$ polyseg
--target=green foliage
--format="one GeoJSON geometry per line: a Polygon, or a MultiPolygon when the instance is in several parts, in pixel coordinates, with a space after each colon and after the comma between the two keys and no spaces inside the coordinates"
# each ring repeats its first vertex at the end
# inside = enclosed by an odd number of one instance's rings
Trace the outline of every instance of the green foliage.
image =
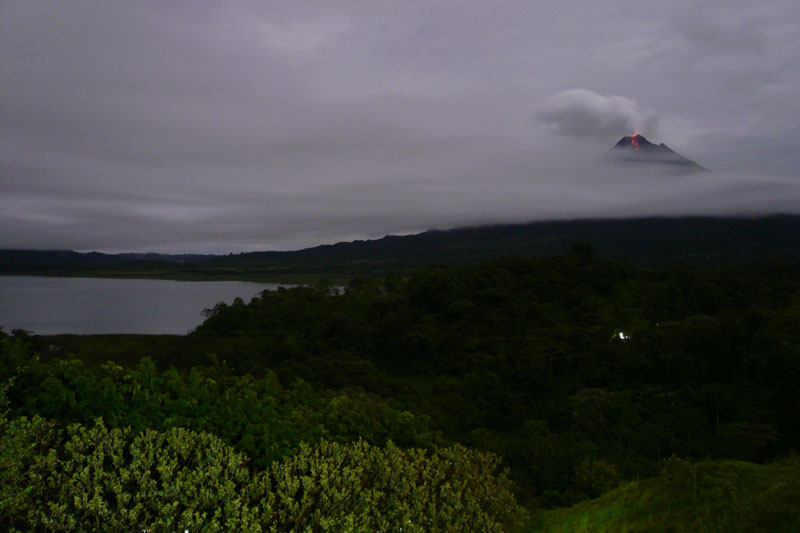
{"type": "Polygon", "coordinates": [[[190,339],[252,338],[255,354],[229,357],[233,365],[249,369],[265,364],[284,379],[296,376],[334,389],[358,387],[393,400],[400,408],[430,416],[432,426],[443,430],[447,438],[502,454],[513,475],[531,493],[554,489],[565,495],[585,493],[573,487],[577,464],[588,455],[614,465],[622,480],[657,474],[662,459],[672,454],[765,460],[800,445],[800,357],[800,328],[790,328],[788,316],[796,316],[800,294],[800,269],[778,264],[713,267],[666,266],[647,270],[599,258],[580,246],[567,255],[546,260],[508,259],[461,269],[439,265],[414,272],[408,279],[358,280],[342,296],[310,287],[264,293],[244,307],[217,306],[190,339]],[[529,420],[541,420],[550,434],[535,436],[524,428],[529,420]]]}
{"type": "Polygon", "coordinates": [[[707,461],[697,464],[697,495],[692,495],[692,463],[676,458],[667,461],[664,472],[661,477],[628,483],[596,499],[584,502],[567,509],[540,512],[534,519],[534,531],[555,532],[695,531],[700,532],[790,532],[800,530],[800,513],[796,504],[800,499],[800,463],[795,459],[764,465],[735,461],[707,461]]]}
{"type": "Polygon", "coordinates": [[[49,530],[77,530],[130,531],[146,529],[165,531],[258,531],[258,511],[248,505],[247,494],[250,476],[243,457],[216,437],[179,428],[163,432],[145,430],[134,437],[128,429],[108,429],[99,421],[94,427],[71,426],[63,450],[53,450],[43,458],[36,484],[39,500],[31,513],[31,523],[49,530]]]}
{"type": "Polygon", "coordinates": [[[703,485],[713,477],[707,468],[664,458],[672,456],[770,461],[800,446],[800,267],[789,262],[712,266],[663,265],[647,269],[604,259],[581,245],[564,256],[538,260],[511,258],[465,268],[436,265],[401,276],[354,278],[345,292],[324,283],[263,293],[248,303],[216,304],[193,334],[183,337],[108,336],[37,338],[18,332],[0,335],[0,376],[18,376],[8,393],[11,417],[45,417],[62,426],[76,422],[87,425],[100,416],[109,429],[130,428],[131,435],[182,428],[212,434],[248,458],[252,467],[265,473],[324,440],[344,446],[362,439],[374,447],[425,448],[430,455],[455,442],[502,457],[520,501],[532,506],[566,505],[610,490],[620,481],[653,477],[665,466],[659,486],[679,502],[716,498],[724,515],[744,507],[738,482],[703,485]],[[55,358],[74,351],[78,357],[55,358]]]}
{"type": "Polygon", "coordinates": [[[389,443],[381,449],[360,441],[346,446],[325,442],[314,448],[303,447],[299,454],[277,464],[259,479],[260,487],[272,487],[271,499],[267,499],[271,508],[271,527],[276,531],[393,531],[416,532],[505,531],[518,530],[524,518],[514,499],[509,482],[503,474],[497,474],[498,460],[493,456],[472,451],[460,446],[439,449],[431,455],[417,448],[404,451],[389,443]]]}
{"type": "Polygon", "coordinates": [[[676,492],[681,492],[692,491],[694,486],[696,486],[697,474],[697,465],[689,460],[683,459],[673,454],[671,457],[665,460],[660,475],[664,482],[665,486],[676,492]]]}
{"type": "Polygon", "coordinates": [[[32,505],[32,491],[36,488],[31,478],[32,470],[57,435],[52,425],[40,417],[7,419],[6,394],[8,383],[4,383],[0,388],[0,524],[5,524],[9,530],[23,527],[27,524],[23,518],[26,510],[32,505]]]}
{"type": "Polygon", "coordinates": [[[183,427],[212,433],[248,455],[256,467],[264,468],[274,461],[297,451],[301,442],[316,442],[324,438],[345,442],[362,438],[380,445],[390,439],[404,446],[431,447],[443,442],[441,436],[430,428],[429,418],[391,407],[378,398],[365,394],[332,394],[318,390],[298,379],[289,387],[283,387],[271,371],[258,378],[234,375],[223,365],[212,367],[194,367],[187,373],[180,373],[174,369],[159,371],[152,361],[146,358],[133,368],[127,369],[109,362],[92,369],[78,359],[55,360],[46,364],[31,364],[20,376],[12,391],[17,398],[16,415],[36,415],[57,420],[65,424],[76,422],[89,423],[96,418],[102,418],[109,427],[130,427],[134,431],[183,427]]]}
{"type": "Polygon", "coordinates": [[[31,477],[32,471],[55,434],[54,427],[43,419],[36,417],[31,419],[22,417],[11,420],[0,420],[0,479],[0,524],[4,523],[13,528],[24,526],[16,520],[23,515],[23,511],[31,506],[32,492],[37,486],[31,477]]]}
{"type": "MultiPolygon", "coordinates": [[[[5,333],[0,326],[0,383],[6,383],[13,378],[16,374],[25,370],[30,362],[35,361],[35,357],[31,356],[25,334],[11,336],[5,333]]],[[[19,334],[19,329],[14,331],[19,334]]]]}
{"type": "Polygon", "coordinates": [[[578,494],[582,496],[581,499],[597,497],[615,488],[619,485],[620,479],[615,465],[607,462],[601,459],[597,460],[585,459],[575,466],[574,487],[578,494]]]}
{"type": "Polygon", "coordinates": [[[346,445],[323,441],[314,447],[303,445],[297,455],[275,463],[267,471],[251,473],[243,456],[212,435],[176,428],[166,431],[146,430],[136,435],[129,429],[107,429],[100,420],[92,427],[70,425],[65,441],[40,457],[37,466],[26,475],[34,488],[26,504],[7,509],[0,525],[23,524],[30,528],[51,531],[124,531],[145,530],[168,531],[332,531],[421,531],[430,532],[485,531],[518,531],[525,517],[517,505],[506,475],[498,472],[498,458],[457,446],[430,452],[418,449],[401,450],[390,442],[379,448],[360,441],[346,445]]]}
{"type": "Polygon", "coordinates": [[[756,422],[744,421],[726,423],[720,429],[719,434],[728,447],[728,452],[731,456],[749,459],[758,459],[763,451],[776,443],[780,436],[778,431],[771,425],[756,422]]]}

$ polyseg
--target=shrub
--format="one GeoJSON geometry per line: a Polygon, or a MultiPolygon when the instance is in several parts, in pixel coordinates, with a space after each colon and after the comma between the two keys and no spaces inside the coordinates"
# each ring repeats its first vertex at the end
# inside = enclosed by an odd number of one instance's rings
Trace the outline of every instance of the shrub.
{"type": "Polygon", "coordinates": [[[78,530],[131,531],[145,529],[161,531],[259,531],[255,509],[250,506],[245,494],[251,477],[241,455],[212,435],[176,428],[164,432],[146,430],[133,437],[129,429],[107,429],[101,421],[91,428],[75,425],[68,429],[68,439],[61,453],[52,450],[42,461],[40,478],[36,482],[40,502],[32,517],[32,523],[50,530],[78,530]]]}
{"type": "Polygon", "coordinates": [[[324,442],[314,448],[303,447],[299,454],[273,466],[270,471],[259,477],[258,482],[263,493],[262,504],[268,512],[270,531],[393,531],[414,532],[477,531],[488,532],[514,530],[521,526],[522,515],[511,491],[510,483],[504,474],[495,475],[499,461],[495,456],[470,450],[460,446],[439,449],[430,455],[418,448],[404,451],[389,443],[383,447],[374,447],[363,441],[346,445],[324,442]]]}
{"type": "Polygon", "coordinates": [[[575,489],[582,497],[595,498],[617,487],[621,481],[615,465],[603,460],[597,460],[583,459],[575,468],[574,485],[575,489]]]}
{"type": "Polygon", "coordinates": [[[213,435],[177,428],[164,431],[146,430],[135,435],[130,429],[107,429],[99,419],[93,428],[77,425],[69,426],[64,444],[39,457],[38,464],[27,476],[33,490],[27,518],[31,529],[122,531],[311,531],[496,532],[520,529],[524,517],[515,500],[505,473],[498,473],[499,458],[457,446],[427,452],[419,449],[402,450],[390,442],[381,448],[361,441],[345,445],[324,441],[313,447],[303,444],[298,454],[273,463],[268,470],[255,474],[249,470],[242,455],[213,435]]]}

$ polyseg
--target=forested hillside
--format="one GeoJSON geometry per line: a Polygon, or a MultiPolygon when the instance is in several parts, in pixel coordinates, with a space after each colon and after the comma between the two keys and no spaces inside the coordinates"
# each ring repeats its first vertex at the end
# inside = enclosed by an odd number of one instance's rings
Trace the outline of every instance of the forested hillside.
{"type": "Polygon", "coordinates": [[[291,251],[253,252],[215,256],[140,254],[110,254],[36,251],[0,250],[0,274],[77,275],[108,277],[146,277],[184,279],[237,279],[305,282],[323,279],[346,280],[355,275],[383,276],[393,274],[408,274],[415,269],[438,262],[463,266],[514,255],[524,257],[545,257],[566,252],[577,243],[590,242],[606,257],[624,259],[639,265],[652,265],[667,262],[677,264],[711,264],[768,259],[800,259],[800,216],[792,215],[754,217],[697,217],[544,221],[525,224],[508,224],[436,230],[405,236],[388,235],[380,239],[338,243],[291,251]]]}
{"type": "Polygon", "coordinates": [[[739,267],[672,267],[644,269],[595,257],[590,247],[578,246],[568,255],[546,260],[509,259],[462,269],[435,267],[419,271],[408,279],[355,280],[342,296],[324,287],[269,292],[247,304],[217,305],[194,336],[239,336],[253,339],[252,352],[231,362],[249,373],[267,365],[284,374],[333,388],[356,387],[398,401],[403,407],[431,416],[434,424],[454,440],[502,454],[516,479],[535,494],[546,489],[549,497],[569,501],[581,496],[574,485],[574,468],[587,458],[607,461],[623,479],[657,474],[661,459],[673,453],[699,458],[708,456],[763,460],[788,451],[798,444],[800,372],[800,274],[795,264],[739,267]]]}
{"type": "MultiPolygon", "coordinates": [[[[721,491],[751,488],[719,459],[766,463],[790,455],[800,442],[800,267],[791,261],[711,265],[639,266],[598,256],[590,245],[577,245],[566,254],[546,259],[508,258],[466,267],[430,266],[405,276],[355,277],[345,289],[324,284],[267,292],[249,302],[221,303],[206,311],[207,319],[190,336],[167,339],[142,337],[27,337],[22,331],[2,339],[2,372],[8,411],[3,423],[3,459],[16,466],[6,471],[4,486],[16,487],[17,500],[4,493],[2,520],[17,527],[94,523],[136,501],[140,507],[123,526],[229,528],[233,523],[250,530],[352,531],[397,528],[403,522],[413,531],[559,530],[576,517],[543,510],[573,505],[644,477],[662,480],[635,486],[654,494],[649,513],[671,502],[717,510],[721,491]],[[685,492],[675,493],[701,461],[720,483],[700,486],[689,503],[685,492]],[[196,500],[168,492],[179,477],[186,486],[207,486],[201,497],[206,518],[192,515],[196,500]],[[171,523],[153,502],[176,501],[171,523]],[[154,474],[154,485],[140,485],[143,469],[154,474]],[[208,468],[219,473],[213,483],[204,479],[208,468]],[[103,482],[87,482],[87,467],[103,482]]],[[[788,528],[798,517],[783,502],[798,493],[783,467],[763,467],[757,486],[774,487],[775,523],[788,528]]],[[[710,519],[712,530],[756,524],[755,513],[770,501],[753,500],[753,507],[710,519]]]]}

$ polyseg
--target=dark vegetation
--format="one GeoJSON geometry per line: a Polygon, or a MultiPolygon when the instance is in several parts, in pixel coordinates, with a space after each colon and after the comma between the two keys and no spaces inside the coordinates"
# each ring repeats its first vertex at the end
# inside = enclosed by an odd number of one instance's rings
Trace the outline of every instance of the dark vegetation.
{"type": "Polygon", "coordinates": [[[586,501],[570,508],[551,510],[536,515],[535,530],[569,533],[634,531],[728,531],[796,532],[800,523],[800,512],[796,503],[800,500],[800,463],[796,456],[765,465],[761,465],[740,461],[703,461],[695,463],[675,458],[668,459],[660,476],[623,485],[597,499],[586,501]]]}
{"type": "Polygon", "coordinates": [[[0,523],[10,528],[89,529],[95,527],[212,530],[410,531],[629,530],[796,531],[799,466],[792,454],[800,442],[800,263],[790,258],[705,264],[637,264],[598,256],[592,246],[581,244],[553,258],[507,258],[466,266],[432,265],[405,275],[355,276],[344,290],[326,283],[262,293],[260,298],[213,306],[203,324],[188,336],[29,336],[23,332],[3,334],[0,379],[7,384],[2,425],[0,523]]]}
{"type": "Polygon", "coordinates": [[[135,265],[145,268],[149,265],[163,263],[167,264],[172,263],[183,264],[203,261],[215,257],[211,255],[196,255],[190,254],[172,255],[152,253],[131,253],[107,254],[96,252],[83,253],[65,250],[20,250],[6,249],[0,251],[0,265],[3,273],[29,272],[34,273],[54,271],[61,271],[68,272],[74,270],[86,269],[87,271],[110,268],[120,265],[130,266],[135,265]]]}
{"type": "Polygon", "coordinates": [[[74,275],[112,277],[145,277],[179,279],[242,279],[272,282],[310,282],[324,278],[337,281],[347,280],[354,275],[374,275],[405,274],[436,261],[461,266],[514,255],[525,257],[543,257],[566,252],[578,242],[591,242],[606,257],[622,258],[640,265],[671,263],[709,264],[770,258],[800,258],[800,215],[786,215],[751,218],[725,218],[703,217],[581,220],[537,222],[527,224],[499,225],[429,231],[410,236],[387,236],[382,239],[339,243],[289,252],[256,252],[218,256],[138,254],[115,254],[10,250],[0,250],[0,274],[74,275]]]}

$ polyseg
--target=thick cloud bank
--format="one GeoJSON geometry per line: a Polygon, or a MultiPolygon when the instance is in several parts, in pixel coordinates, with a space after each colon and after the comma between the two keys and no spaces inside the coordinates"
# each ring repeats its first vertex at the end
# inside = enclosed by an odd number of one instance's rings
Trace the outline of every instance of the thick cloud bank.
{"type": "Polygon", "coordinates": [[[440,2],[409,0],[402,2],[301,2],[293,0],[203,2],[106,0],[0,1],[0,247],[97,249],[105,251],[219,252],[297,248],[325,243],[469,224],[596,216],[800,212],[800,104],[800,3],[795,0],[655,1],[574,0],[570,5],[517,0],[440,2]],[[621,138],[635,130],[714,171],[702,176],[664,176],[651,167],[616,173],[592,164],[621,138]]]}
{"type": "Polygon", "coordinates": [[[555,134],[579,138],[594,137],[604,139],[613,138],[638,132],[647,135],[655,135],[658,119],[652,112],[642,110],[639,104],[633,99],[615,95],[606,96],[587,89],[572,89],[555,94],[547,100],[538,116],[555,134]]]}

